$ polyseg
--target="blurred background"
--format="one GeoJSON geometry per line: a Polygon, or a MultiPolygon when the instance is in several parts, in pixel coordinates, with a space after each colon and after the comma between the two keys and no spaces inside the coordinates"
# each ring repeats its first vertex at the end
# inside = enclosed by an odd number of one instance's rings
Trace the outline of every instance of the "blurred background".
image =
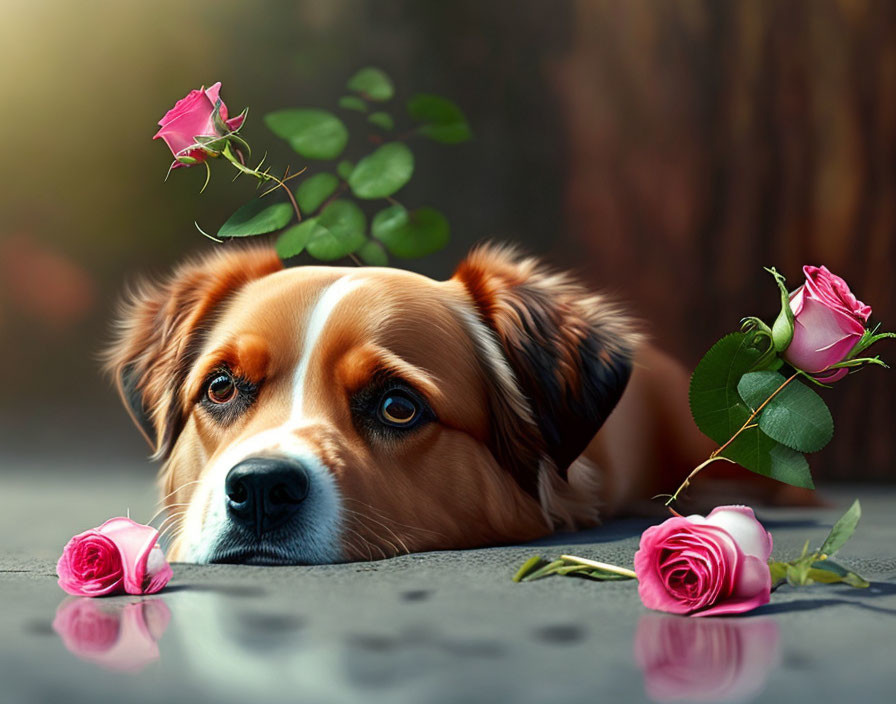
{"type": "MultiPolygon", "coordinates": [[[[776,265],[797,286],[802,263],[824,264],[847,280],[887,329],[896,327],[896,4],[885,0],[615,0],[306,1],[126,0],[5,0],[0,25],[0,130],[3,146],[0,167],[0,467],[43,462],[130,466],[149,452],[129,422],[97,362],[119,294],[140,275],[161,275],[186,254],[218,246],[197,234],[194,219],[211,231],[252,194],[248,180],[230,184],[223,167],[200,197],[204,169],[180,170],[163,182],[171,158],[163,143],[150,141],[160,117],[190,89],[220,81],[232,113],[252,107],[244,135],[277,166],[302,161],[263,127],[261,115],[283,106],[334,107],[347,78],[363,65],[378,65],[393,77],[400,99],[419,91],[445,94],[463,106],[475,133],[474,141],[454,147],[416,143],[417,173],[401,199],[438,207],[450,216],[453,240],[447,250],[404,266],[435,277],[447,277],[471,244],[489,238],[515,242],[627,300],[658,342],[690,367],[745,314],[775,316],[778,292],[762,266],[776,265]]],[[[838,426],[833,444],[809,461],[818,479],[894,481],[896,373],[869,368],[825,393],[838,426]]],[[[896,344],[881,343],[877,351],[896,363],[896,344]]]]}

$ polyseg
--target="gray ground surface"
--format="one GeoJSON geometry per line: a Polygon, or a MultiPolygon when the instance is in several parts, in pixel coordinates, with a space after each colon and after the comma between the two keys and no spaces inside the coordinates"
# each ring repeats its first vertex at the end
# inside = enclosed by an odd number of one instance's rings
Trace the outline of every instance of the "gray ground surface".
{"type": "Polygon", "coordinates": [[[0,698],[5,702],[299,701],[304,702],[485,702],[640,701],[658,698],[721,701],[892,701],[896,687],[896,521],[894,488],[843,487],[822,492],[836,508],[820,510],[763,510],[760,516],[775,536],[777,556],[790,556],[810,537],[816,545],[853,497],[861,497],[865,513],[854,540],[842,551],[843,560],[873,581],[868,591],[832,586],[778,590],[771,603],[745,618],[690,619],[650,614],[640,605],[634,583],[598,583],[559,577],[517,586],[509,581],[518,564],[536,551],[550,556],[564,551],[629,565],[646,521],[626,520],[586,533],[562,535],[538,545],[412,555],[381,562],[313,567],[175,566],[175,578],[164,593],[146,600],[121,598],[76,602],[64,596],[55,581],[54,561],[67,537],[129,507],[134,518],[146,521],[154,499],[150,478],[134,474],[102,475],[102,480],[77,467],[61,476],[22,466],[0,477],[0,533],[0,698]],[[83,607],[81,620],[66,642],[53,630],[74,610],[83,607]],[[133,670],[125,672],[106,669],[124,656],[133,670]],[[112,636],[102,637],[101,625],[112,618],[112,636]]]}

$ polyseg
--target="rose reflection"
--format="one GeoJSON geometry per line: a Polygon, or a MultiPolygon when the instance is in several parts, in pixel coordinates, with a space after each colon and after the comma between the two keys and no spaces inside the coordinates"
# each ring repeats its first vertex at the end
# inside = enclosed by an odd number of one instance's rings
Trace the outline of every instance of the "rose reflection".
{"type": "Polygon", "coordinates": [[[634,645],[635,660],[642,671],[647,696],[656,701],[744,701],[755,697],[765,688],[769,673],[779,660],[779,632],[777,623],[770,619],[699,619],[647,613],[639,620],[634,645]]]}
{"type": "Polygon", "coordinates": [[[58,608],[53,623],[53,628],[60,637],[68,650],[81,659],[92,662],[107,669],[136,672],[159,658],[158,642],[170,622],[170,610],[161,599],[143,600],[126,604],[99,601],[90,597],[64,600],[58,608]]]}

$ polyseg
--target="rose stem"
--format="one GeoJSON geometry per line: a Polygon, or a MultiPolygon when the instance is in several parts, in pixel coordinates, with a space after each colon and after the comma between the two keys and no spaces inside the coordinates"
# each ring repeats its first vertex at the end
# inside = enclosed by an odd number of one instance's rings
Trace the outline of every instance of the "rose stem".
{"type": "Polygon", "coordinates": [[[691,480],[704,468],[715,461],[722,460],[737,464],[736,462],[720,455],[741,433],[750,428],[756,426],[750,424],[775,396],[780,392],[794,379],[801,373],[797,372],[788,378],[755,410],[750,415],[738,431],[721,446],[711,453],[710,457],[693,470],[666,503],[667,507],[677,500],[679,494],[689,486],[691,480]]]}
{"type": "MultiPolygon", "coordinates": [[[[286,192],[292,206],[297,217],[298,222],[302,222],[302,216],[298,205],[291,191],[284,181],[268,173],[249,168],[239,163],[228,144],[222,153],[238,170],[249,175],[253,176],[261,181],[273,181],[286,192]]],[[[349,253],[348,256],[356,266],[363,266],[363,263],[358,259],[354,253],[349,253]]]]}
{"type": "Polygon", "coordinates": [[[561,555],[561,559],[590,567],[636,579],[636,573],[632,570],[584,558],[568,555],[561,555]]]}

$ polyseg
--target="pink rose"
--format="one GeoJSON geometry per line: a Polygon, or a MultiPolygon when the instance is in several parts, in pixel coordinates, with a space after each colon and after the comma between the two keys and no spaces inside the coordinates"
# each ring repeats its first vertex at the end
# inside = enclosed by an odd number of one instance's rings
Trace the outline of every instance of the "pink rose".
{"type": "Polygon", "coordinates": [[[770,673],[779,660],[779,629],[776,621],[761,618],[739,619],[695,620],[657,614],[645,614],[639,621],[635,637],[634,657],[643,675],[646,695],[652,700],[661,702],[678,701],[698,702],[709,701],[751,701],[764,691],[770,673]]]}
{"type": "MultiPolygon", "coordinates": [[[[873,311],[854,296],[843,279],[833,274],[825,267],[804,266],[803,271],[807,281],[791,295],[790,304],[795,317],[793,337],[783,356],[786,361],[796,368],[815,374],[824,371],[831,365],[843,361],[865,332],[865,324],[873,311]]],[[[820,381],[831,382],[841,379],[849,371],[843,367],[818,377],[820,381]]]]}
{"type": "MultiPolygon", "coordinates": [[[[212,137],[223,136],[215,124],[213,117],[215,105],[219,98],[221,83],[219,82],[204,90],[193,90],[185,97],[178,101],[172,109],[168,111],[159,123],[161,128],[152,139],[163,139],[175,157],[172,168],[189,165],[178,161],[182,157],[187,157],[200,162],[205,161],[208,156],[206,151],[196,146],[196,137],[212,137]]],[[[238,130],[244,119],[243,114],[228,120],[227,106],[221,101],[220,116],[230,130],[238,130]]]]}
{"type": "Polygon", "coordinates": [[[157,643],[166,629],[170,619],[170,610],[160,598],[127,604],[104,604],[100,606],[94,599],[66,599],[58,608],[53,623],[53,628],[61,638],[66,648],[77,657],[114,670],[137,671],[159,658],[159,649],[157,643]]]}
{"type": "Polygon", "coordinates": [[[772,537],[756,519],[752,509],[742,506],[717,507],[705,518],[698,515],[670,518],[660,525],[649,528],[642,534],[639,549],[634,559],[641,600],[649,608],[672,613],[704,616],[747,612],[770,600],[771,579],[768,562],[772,547],[772,537]]]}
{"type": "Polygon", "coordinates": [[[72,538],[65,547],[57,565],[58,582],[62,589],[71,595],[93,597],[120,593],[137,594],[152,594],[163,588],[171,578],[173,573],[157,543],[158,531],[152,527],[139,524],[127,518],[119,517],[108,520],[97,528],[86,531],[72,538]]]}

